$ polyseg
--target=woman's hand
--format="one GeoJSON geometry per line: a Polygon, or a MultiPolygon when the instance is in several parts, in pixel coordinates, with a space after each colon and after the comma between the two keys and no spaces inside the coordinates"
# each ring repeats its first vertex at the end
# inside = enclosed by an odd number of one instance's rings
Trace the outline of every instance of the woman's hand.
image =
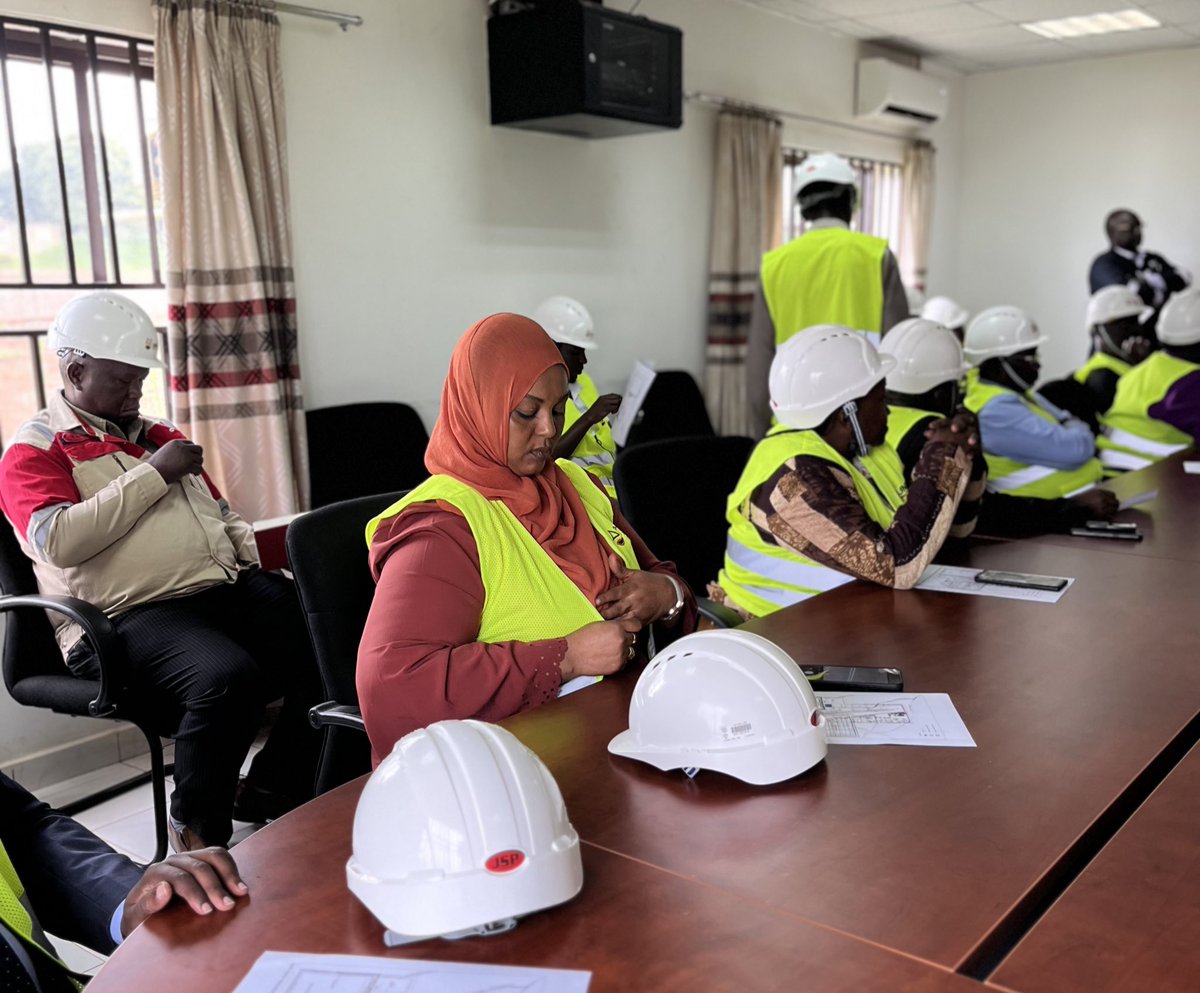
{"type": "Polygon", "coordinates": [[[629,571],[617,555],[610,553],[609,560],[617,580],[617,584],[599,595],[596,600],[596,607],[605,619],[612,620],[626,618],[635,620],[640,628],[664,616],[675,606],[677,596],[675,586],[666,576],[641,570],[629,571]]]}
{"type": "Polygon", "coordinates": [[[639,626],[636,621],[628,619],[603,621],[586,625],[566,637],[567,651],[560,665],[562,682],[581,675],[608,675],[616,672],[632,659],[635,651],[635,640],[639,626]]]}

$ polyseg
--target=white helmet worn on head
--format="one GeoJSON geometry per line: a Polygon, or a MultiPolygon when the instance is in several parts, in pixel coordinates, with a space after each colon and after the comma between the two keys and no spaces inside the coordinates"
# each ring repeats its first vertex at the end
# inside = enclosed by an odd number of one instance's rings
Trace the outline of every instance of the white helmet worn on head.
{"type": "Polygon", "coordinates": [[[857,179],[854,169],[846,159],[834,153],[822,152],[807,156],[796,169],[797,195],[801,195],[807,186],[819,182],[853,186],[857,188],[857,179]]]}
{"type": "Polygon", "coordinates": [[[453,937],[508,929],[519,916],[567,901],[580,891],[583,881],[578,836],[571,825],[557,784],[540,759],[505,729],[474,720],[444,720],[404,736],[372,774],[360,797],[353,825],[351,857],[346,869],[349,888],[389,930],[389,943],[435,936],[453,937]]]}
{"type": "Polygon", "coordinates": [[[770,405],[780,424],[799,429],[817,428],[832,413],[845,404],[866,395],[895,365],[895,359],[879,354],[863,333],[836,325],[817,325],[795,334],[777,349],[769,374],[770,405]]]}
{"type": "Polygon", "coordinates": [[[1157,335],[1162,345],[1183,346],[1200,343],[1200,287],[1192,287],[1172,295],[1160,312],[1157,327],[1157,335]]]}
{"type": "Polygon", "coordinates": [[[558,295],[547,298],[534,311],[532,319],[541,326],[556,343],[564,343],[590,350],[596,348],[593,320],[584,305],[575,299],[565,296],[558,295]]]}
{"type": "Polygon", "coordinates": [[[1122,285],[1110,285],[1101,288],[1092,295],[1087,303],[1086,324],[1089,329],[1117,320],[1136,316],[1142,324],[1153,313],[1153,309],[1146,306],[1133,288],[1122,285]]]}
{"type": "Polygon", "coordinates": [[[886,381],[888,389],[904,394],[921,395],[945,383],[958,381],[968,368],[963,359],[962,347],[954,333],[939,323],[922,318],[911,318],[896,325],[885,335],[879,347],[881,353],[891,355],[896,361],[895,367],[887,374],[886,381]]]}
{"type": "Polygon", "coordinates": [[[48,331],[47,344],[52,351],[71,349],[98,359],[112,360],[147,369],[160,369],[164,366],[157,356],[157,332],[146,312],[129,298],[114,292],[102,290],[84,294],[73,299],[60,309],[48,331]]]}
{"type": "Polygon", "coordinates": [[[656,655],[638,679],[630,705],[629,728],[610,741],[609,752],[645,762],[661,770],[715,770],[756,785],[780,782],[806,771],[826,757],[825,722],[808,681],[788,654],[765,638],[745,631],[730,629],[698,632],[683,637],[656,655]]]}
{"type": "Polygon", "coordinates": [[[965,357],[971,363],[977,366],[987,359],[995,357],[1006,357],[1038,347],[1047,340],[1027,313],[1016,306],[995,306],[979,312],[972,320],[966,330],[963,346],[965,357]]]}
{"type": "Polygon", "coordinates": [[[946,296],[935,296],[927,300],[921,309],[919,317],[934,321],[952,330],[963,328],[969,319],[969,312],[954,300],[946,296]]]}

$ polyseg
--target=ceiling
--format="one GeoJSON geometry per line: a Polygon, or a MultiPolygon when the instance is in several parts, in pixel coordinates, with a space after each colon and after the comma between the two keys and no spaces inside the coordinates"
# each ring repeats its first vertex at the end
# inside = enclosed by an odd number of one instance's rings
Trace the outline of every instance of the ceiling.
{"type": "Polygon", "coordinates": [[[1127,0],[739,0],[782,17],[840,35],[901,46],[966,73],[1076,59],[1200,45],[1200,0],[1166,0],[1134,3],[1127,0]],[[1045,39],[1020,27],[1021,22],[1114,11],[1138,8],[1161,22],[1162,27],[1058,40],[1045,39]]]}

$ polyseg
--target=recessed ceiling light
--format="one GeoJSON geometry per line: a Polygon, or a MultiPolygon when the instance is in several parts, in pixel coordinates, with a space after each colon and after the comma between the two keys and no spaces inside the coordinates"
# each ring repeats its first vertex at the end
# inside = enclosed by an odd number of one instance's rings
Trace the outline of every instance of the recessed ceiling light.
{"type": "Polygon", "coordinates": [[[1161,27],[1160,21],[1143,12],[1133,8],[1121,11],[1098,13],[1089,15],[1022,23],[1021,27],[1044,38],[1057,39],[1161,27]]]}

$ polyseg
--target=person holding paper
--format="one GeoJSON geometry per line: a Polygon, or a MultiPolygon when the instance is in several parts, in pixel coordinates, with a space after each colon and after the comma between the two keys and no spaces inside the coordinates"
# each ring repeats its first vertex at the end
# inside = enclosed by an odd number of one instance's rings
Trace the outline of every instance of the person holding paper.
{"type": "Polygon", "coordinates": [[[564,683],[577,676],[611,674],[643,652],[650,623],[658,625],[657,644],[694,628],[695,600],[670,563],[657,560],[630,528],[596,480],[572,462],[551,457],[569,398],[567,368],[553,341],[534,321],[510,313],[484,318],[465,333],[455,347],[425,461],[433,476],[368,524],[369,564],[377,585],[358,654],[357,689],[376,764],[408,732],[446,718],[469,718],[496,721],[554,698],[564,683]]]}
{"type": "Polygon", "coordinates": [[[620,409],[622,398],[619,394],[600,395],[591,378],[584,373],[587,362],[587,351],[596,347],[593,322],[587,309],[575,299],[555,295],[542,302],[534,313],[534,319],[553,339],[568,370],[569,399],[564,409],[564,428],[553,449],[553,458],[567,458],[598,479],[609,496],[615,500],[617,495],[613,479],[616,446],[608,418],[620,409]]]}
{"type": "Polygon", "coordinates": [[[912,589],[944,542],[970,480],[972,453],[979,441],[965,421],[938,420],[926,430],[926,443],[907,488],[900,459],[886,441],[888,410],[883,379],[895,360],[878,354],[865,335],[847,328],[826,324],[796,336],[780,347],[770,371],[771,404],[779,424],[757,445],[727,505],[729,528],[724,568],[709,589],[711,599],[732,606],[745,617],[758,617],[813,597],[858,578],[899,589],[912,589]]]}

